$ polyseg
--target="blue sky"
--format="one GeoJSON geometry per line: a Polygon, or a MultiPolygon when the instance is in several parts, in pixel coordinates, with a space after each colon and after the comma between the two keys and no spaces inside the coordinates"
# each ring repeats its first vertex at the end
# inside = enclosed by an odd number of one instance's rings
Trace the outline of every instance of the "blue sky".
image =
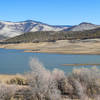
{"type": "Polygon", "coordinates": [[[63,25],[71,25],[78,24],[82,22],[90,22],[96,24],[100,24],[100,0],[0,0],[0,20],[9,21],[17,21],[30,20],[28,19],[39,21],[53,25],[58,25],[56,24],[63,25]]]}

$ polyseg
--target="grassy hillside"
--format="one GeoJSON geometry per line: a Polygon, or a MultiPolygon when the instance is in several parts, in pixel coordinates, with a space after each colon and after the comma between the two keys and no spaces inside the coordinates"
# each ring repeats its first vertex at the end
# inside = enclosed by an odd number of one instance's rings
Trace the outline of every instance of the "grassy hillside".
{"type": "Polygon", "coordinates": [[[65,31],[55,32],[51,31],[47,32],[49,31],[35,32],[29,32],[19,36],[12,38],[9,39],[4,42],[6,43],[18,43],[25,42],[23,43],[31,42],[35,42],[33,43],[38,42],[55,42],[56,40],[60,40],[71,39],[69,40],[76,39],[87,39],[96,38],[100,38],[100,28],[97,29],[85,31],[73,31],[75,32],[69,31],[65,31]]]}

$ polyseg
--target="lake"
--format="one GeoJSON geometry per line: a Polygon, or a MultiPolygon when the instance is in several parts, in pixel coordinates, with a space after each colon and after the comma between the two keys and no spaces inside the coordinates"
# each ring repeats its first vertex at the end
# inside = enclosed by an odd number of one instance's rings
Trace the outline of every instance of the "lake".
{"type": "MultiPolygon", "coordinates": [[[[100,64],[100,55],[72,55],[56,54],[40,53],[28,53],[22,52],[25,50],[14,50],[4,49],[0,49],[0,74],[11,74],[22,73],[26,72],[30,70],[29,63],[29,61],[31,57],[35,57],[39,59],[44,65],[46,68],[51,70],[55,68],[58,68],[64,70],[64,71],[69,73],[70,72],[71,72],[73,68],[88,67],[90,68],[92,66],[62,66],[62,64],[100,64]]],[[[100,67],[100,66],[96,66],[99,67],[100,67]]]]}

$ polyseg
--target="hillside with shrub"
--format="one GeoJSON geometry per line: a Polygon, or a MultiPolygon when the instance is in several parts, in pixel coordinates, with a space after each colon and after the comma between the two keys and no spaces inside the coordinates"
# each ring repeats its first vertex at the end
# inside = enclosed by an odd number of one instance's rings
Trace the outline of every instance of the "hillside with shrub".
{"type": "Polygon", "coordinates": [[[69,39],[67,40],[80,39],[89,39],[100,38],[100,28],[97,28],[97,29],[82,31],[61,31],[57,32],[51,31],[44,31],[32,32],[24,33],[23,35],[17,36],[13,38],[8,39],[2,43],[26,43],[31,42],[35,43],[42,42],[55,42],[57,40],[64,40],[69,39]]]}

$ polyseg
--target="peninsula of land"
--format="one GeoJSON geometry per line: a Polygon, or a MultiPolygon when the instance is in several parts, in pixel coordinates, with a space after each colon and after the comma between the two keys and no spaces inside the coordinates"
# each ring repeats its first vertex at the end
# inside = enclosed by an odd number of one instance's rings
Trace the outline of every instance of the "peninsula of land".
{"type": "Polygon", "coordinates": [[[87,39],[83,40],[59,40],[55,42],[47,42],[31,43],[26,43],[10,44],[0,44],[0,48],[11,49],[24,49],[24,52],[30,52],[45,53],[51,53],[66,54],[100,54],[100,39],[87,39]]]}

